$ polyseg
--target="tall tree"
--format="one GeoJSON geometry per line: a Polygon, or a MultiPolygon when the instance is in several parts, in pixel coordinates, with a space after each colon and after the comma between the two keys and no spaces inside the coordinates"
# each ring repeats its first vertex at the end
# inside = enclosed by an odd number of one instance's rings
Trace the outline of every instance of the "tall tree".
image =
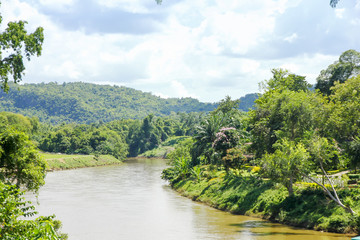
{"type": "Polygon", "coordinates": [[[219,106],[211,113],[216,114],[220,112],[221,112],[224,114],[225,114],[229,113],[233,111],[237,111],[239,107],[240,101],[239,99],[235,100],[232,100],[230,96],[226,96],[224,100],[223,98],[219,103],[219,106]]]}
{"type": "Polygon", "coordinates": [[[274,76],[270,80],[263,82],[263,87],[266,91],[256,102],[255,109],[250,112],[253,138],[251,148],[256,152],[256,157],[260,157],[266,152],[271,153],[275,150],[273,146],[278,139],[286,137],[292,141],[299,142],[307,133],[313,129],[314,125],[314,113],[319,101],[316,95],[307,90],[309,85],[306,81],[304,77],[292,74],[285,70],[278,70],[276,69],[272,71],[274,76]]]}
{"type": "Polygon", "coordinates": [[[304,76],[297,75],[290,72],[288,70],[279,68],[280,69],[272,69],[271,71],[273,75],[273,77],[272,78],[261,83],[260,82],[260,87],[267,92],[275,91],[279,91],[280,92],[284,90],[297,91],[295,92],[304,91],[308,91],[308,90],[311,85],[307,83],[304,76]]]}
{"type": "Polygon", "coordinates": [[[329,134],[341,143],[349,141],[352,141],[355,137],[360,135],[360,74],[359,76],[352,78],[348,80],[344,83],[336,83],[334,87],[332,88],[333,94],[329,96],[330,102],[330,110],[331,112],[327,121],[327,126],[329,134]]]}
{"type": "Polygon", "coordinates": [[[198,156],[204,155],[206,164],[211,163],[211,157],[214,151],[213,150],[212,145],[216,138],[216,134],[219,132],[221,128],[227,126],[229,123],[229,119],[226,115],[220,112],[216,114],[211,114],[201,122],[201,124],[196,128],[196,132],[194,138],[195,142],[192,151],[192,157],[193,165],[197,165],[199,162],[198,156]]]}
{"type": "MultiPolygon", "coordinates": [[[[11,75],[15,83],[16,83],[22,80],[22,76],[24,72],[25,68],[23,60],[25,57],[28,61],[34,55],[41,56],[42,46],[44,39],[43,28],[39,27],[32,33],[28,34],[25,28],[26,21],[20,21],[16,22],[9,22],[6,29],[0,33],[0,84],[2,89],[6,92],[8,92],[9,88],[8,82],[11,75]]],[[[2,18],[0,15],[0,25],[2,22],[2,18]]]]}
{"type": "Polygon", "coordinates": [[[338,61],[335,61],[333,64],[329,65],[327,69],[321,71],[320,75],[317,78],[317,82],[315,88],[317,89],[325,95],[329,95],[333,92],[331,88],[335,85],[335,82],[343,83],[350,78],[351,78],[360,74],[360,52],[353,50],[348,50],[341,54],[338,61]]]}
{"type": "Polygon", "coordinates": [[[263,158],[259,161],[266,175],[266,176],[270,177],[273,181],[278,182],[284,185],[288,190],[289,195],[293,195],[293,185],[296,181],[300,180],[303,174],[308,173],[310,169],[309,166],[309,155],[305,147],[301,142],[297,144],[284,138],[284,139],[277,143],[275,152],[271,154],[265,154],[263,158]]]}

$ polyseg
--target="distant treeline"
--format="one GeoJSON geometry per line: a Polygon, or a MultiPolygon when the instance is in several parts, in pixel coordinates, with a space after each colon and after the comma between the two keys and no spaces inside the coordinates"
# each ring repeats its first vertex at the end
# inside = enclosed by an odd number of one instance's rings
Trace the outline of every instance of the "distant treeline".
{"type": "MultiPolygon", "coordinates": [[[[172,113],[208,112],[213,110],[219,105],[216,103],[204,103],[192,98],[174,98],[164,99],[149,93],[144,92],[130,88],[124,87],[77,82],[75,83],[65,83],[61,84],[53,83],[28,84],[20,85],[10,85],[10,90],[8,94],[0,91],[0,111],[4,111],[18,113],[32,117],[38,117],[41,122],[48,122],[54,124],[65,122],[87,123],[106,122],[123,119],[142,119],[151,114],[158,116],[166,116],[172,113]]],[[[253,106],[257,94],[253,93],[241,98],[239,109],[246,111],[253,106]]]]}
{"type": "Polygon", "coordinates": [[[0,130],[5,128],[7,132],[23,132],[28,135],[36,144],[40,150],[47,152],[74,154],[107,154],[112,155],[120,160],[124,159],[128,156],[135,156],[157,147],[164,141],[170,137],[175,136],[192,136],[195,130],[195,126],[199,124],[205,115],[202,113],[180,113],[162,117],[151,114],[141,120],[137,119],[117,120],[105,123],[80,124],[76,123],[53,125],[46,123],[42,123],[35,117],[26,117],[22,115],[8,112],[0,112],[0,130]]]}

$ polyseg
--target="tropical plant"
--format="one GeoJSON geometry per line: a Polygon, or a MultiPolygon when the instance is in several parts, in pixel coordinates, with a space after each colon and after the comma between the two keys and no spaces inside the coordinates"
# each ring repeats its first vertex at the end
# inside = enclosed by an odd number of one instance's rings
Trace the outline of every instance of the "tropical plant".
{"type": "Polygon", "coordinates": [[[195,136],[193,137],[195,142],[194,141],[194,146],[192,150],[192,161],[194,166],[200,163],[199,158],[201,155],[205,155],[205,160],[204,164],[215,163],[210,160],[212,160],[212,156],[214,152],[212,146],[213,142],[217,139],[216,135],[220,130],[221,128],[226,126],[229,122],[228,116],[220,112],[221,113],[207,115],[209,116],[202,121],[200,125],[197,127],[195,136]]]}
{"type": "Polygon", "coordinates": [[[274,153],[270,154],[266,153],[260,161],[261,168],[265,175],[270,178],[275,182],[278,182],[282,184],[287,188],[289,195],[293,195],[293,185],[296,181],[300,180],[303,175],[307,175],[310,170],[311,163],[309,160],[309,154],[305,147],[302,143],[296,143],[292,141],[285,139],[281,139],[276,145],[276,149],[274,153]]]}
{"type": "Polygon", "coordinates": [[[14,185],[9,185],[5,184],[0,181],[0,239],[7,240],[14,240],[12,239],[22,240],[35,239],[52,240],[68,239],[65,234],[60,234],[58,231],[62,224],[58,220],[54,220],[54,216],[43,217],[39,217],[34,220],[25,219],[28,217],[34,216],[36,213],[30,202],[24,200],[23,193],[19,188],[14,185]]]}

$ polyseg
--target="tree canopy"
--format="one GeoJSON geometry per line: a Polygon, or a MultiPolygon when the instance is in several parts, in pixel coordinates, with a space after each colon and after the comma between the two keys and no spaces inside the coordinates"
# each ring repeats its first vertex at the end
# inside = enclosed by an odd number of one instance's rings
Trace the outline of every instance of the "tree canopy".
{"type": "MultiPolygon", "coordinates": [[[[7,93],[9,89],[8,83],[11,76],[16,84],[17,83],[22,80],[22,76],[24,72],[25,68],[24,63],[24,58],[30,60],[32,55],[41,56],[42,46],[44,39],[43,28],[39,27],[32,33],[28,34],[26,28],[25,30],[26,21],[20,21],[16,22],[9,22],[6,29],[0,33],[0,84],[2,89],[7,93]]],[[[0,24],[2,23],[2,19],[0,15],[0,24]]]]}
{"type": "Polygon", "coordinates": [[[347,50],[339,56],[339,60],[330,65],[329,65],[327,69],[321,71],[320,75],[317,78],[317,82],[315,88],[317,89],[325,95],[330,95],[332,92],[332,88],[335,84],[337,82],[343,83],[347,80],[360,74],[360,52],[353,50],[347,50]]]}

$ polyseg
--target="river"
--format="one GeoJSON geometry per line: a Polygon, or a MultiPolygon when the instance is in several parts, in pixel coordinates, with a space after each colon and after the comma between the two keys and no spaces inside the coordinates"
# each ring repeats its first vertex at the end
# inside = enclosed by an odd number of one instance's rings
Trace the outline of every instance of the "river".
{"type": "Polygon", "coordinates": [[[60,171],[48,173],[46,179],[46,184],[40,190],[38,200],[40,204],[37,209],[41,215],[48,215],[55,214],[63,223],[62,232],[69,234],[69,240],[142,240],[146,239],[167,240],[237,239],[246,240],[349,240],[349,236],[298,229],[278,224],[270,223],[257,218],[229,214],[209,207],[203,204],[194,202],[177,194],[160,177],[162,169],[166,167],[164,160],[152,159],[144,160],[129,160],[123,165],[60,171]]]}

